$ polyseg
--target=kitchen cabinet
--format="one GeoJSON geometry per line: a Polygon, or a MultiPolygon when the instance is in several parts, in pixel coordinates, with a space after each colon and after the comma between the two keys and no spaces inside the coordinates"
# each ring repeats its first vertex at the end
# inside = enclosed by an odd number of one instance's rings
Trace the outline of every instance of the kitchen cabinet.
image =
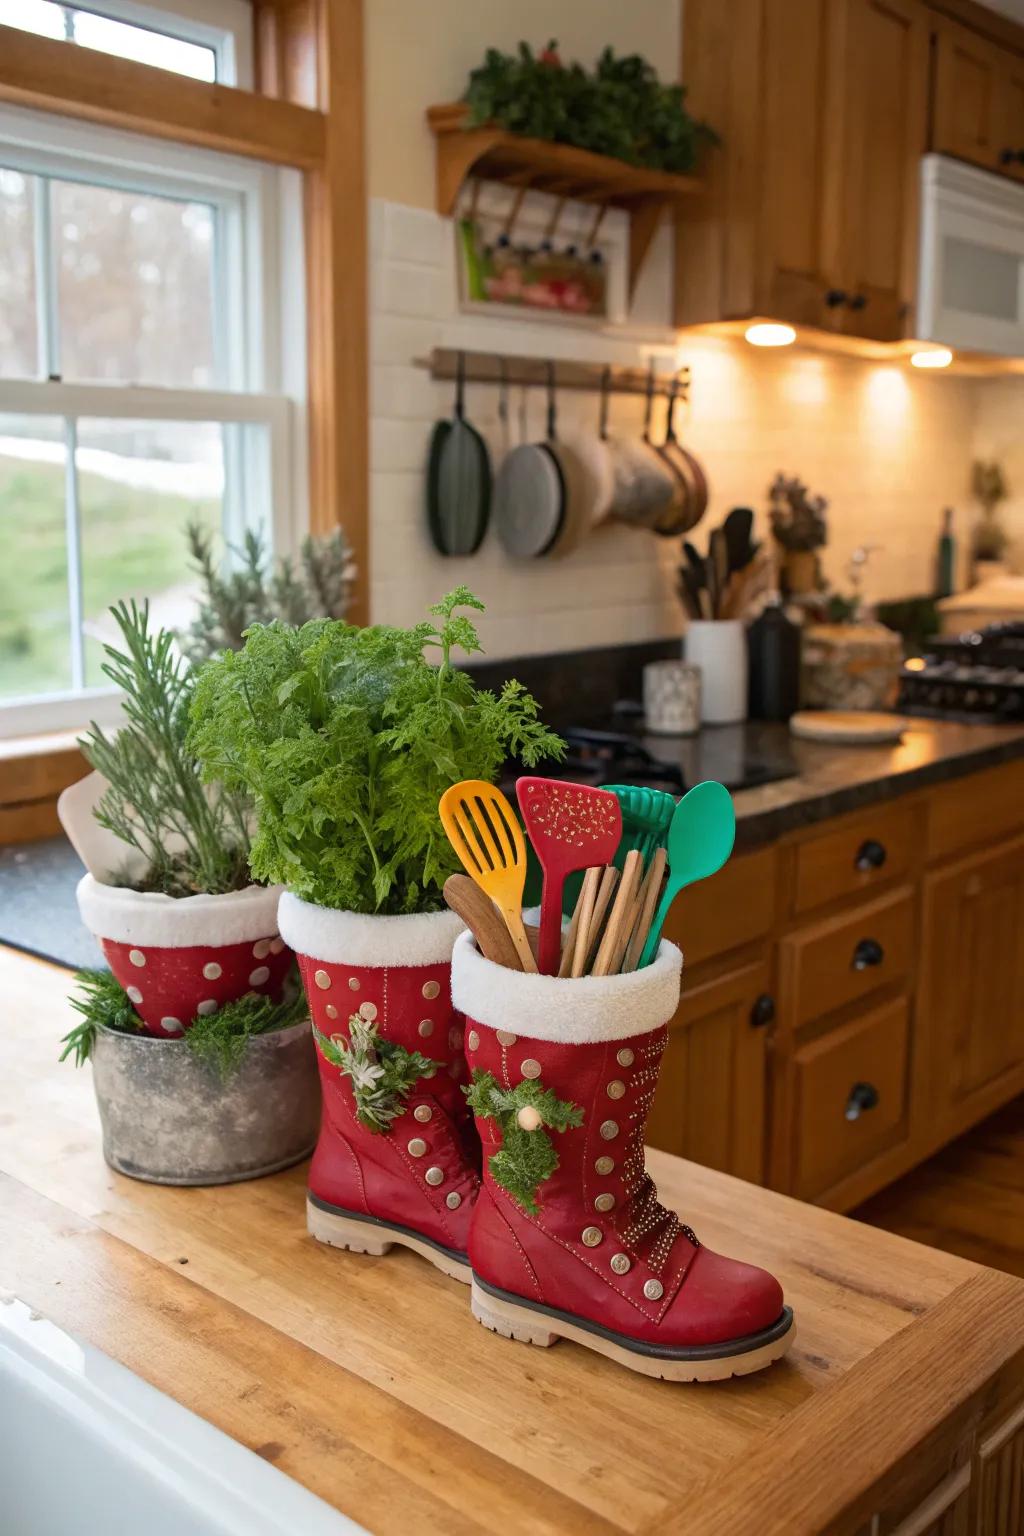
{"type": "Polygon", "coordinates": [[[684,76],[693,108],[720,129],[724,145],[710,160],[708,197],[698,216],[683,215],[677,227],[676,319],[682,324],[764,315],[849,336],[893,340],[903,336],[913,293],[917,246],[917,163],[927,141],[928,15],[918,0],[734,0],[688,0],[684,10],[684,76]]]}
{"type": "Polygon", "coordinates": [[[924,878],[924,955],[921,980],[921,1017],[927,1021],[931,1059],[932,1113],[956,1135],[966,1115],[968,1122],[987,1112],[991,1095],[1017,1070],[1024,1069],[1024,841],[1023,837],[973,855],[924,878]]]}
{"type": "Polygon", "coordinates": [[[684,986],[680,1008],[671,1023],[661,1077],[649,1119],[647,1138],[651,1145],[754,1182],[763,1182],[766,1097],[766,1060],[774,1003],[769,991],[769,969],[763,958],[692,988],[684,986]]]}
{"type": "Polygon", "coordinates": [[[941,17],[936,24],[931,148],[988,169],[1024,179],[1024,56],[981,37],[965,27],[941,17]]]}

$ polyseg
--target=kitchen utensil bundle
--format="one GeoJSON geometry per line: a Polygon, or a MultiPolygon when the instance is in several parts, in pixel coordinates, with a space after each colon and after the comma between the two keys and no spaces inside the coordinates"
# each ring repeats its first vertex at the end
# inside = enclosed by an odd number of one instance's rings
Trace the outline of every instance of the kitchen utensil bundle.
{"type": "Polygon", "coordinates": [[[747,620],[755,614],[761,601],[774,584],[772,554],[752,539],[753,514],[750,508],[733,508],[720,526],[710,532],[707,555],[702,557],[693,544],[686,540],[683,545],[684,562],[678,570],[678,592],[690,620],[747,620]]]}
{"type": "Polygon", "coordinates": [[[469,876],[452,875],[445,884],[445,900],[473,932],[482,955],[507,968],[569,978],[612,975],[647,967],[656,955],[667,912],[679,890],[720,870],[732,851],[735,823],[731,799],[720,783],[700,783],[677,803],[665,792],[627,785],[607,789],[529,776],[516,783],[520,812],[544,875],[537,953],[535,960],[521,910],[527,851],[517,815],[503,793],[480,780],[453,785],[440,800],[440,815],[445,831],[469,876]],[[567,875],[582,871],[583,877],[569,924],[562,934],[562,894],[567,875]]]}

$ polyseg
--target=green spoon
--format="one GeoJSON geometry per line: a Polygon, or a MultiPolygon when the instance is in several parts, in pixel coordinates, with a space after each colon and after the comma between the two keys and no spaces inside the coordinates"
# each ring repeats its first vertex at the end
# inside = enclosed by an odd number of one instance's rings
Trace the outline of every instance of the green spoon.
{"type": "Polygon", "coordinates": [[[667,844],[669,876],[637,968],[649,966],[657,951],[664,923],[672,903],[683,888],[714,874],[726,863],[732,851],[735,837],[735,815],[730,795],[723,785],[714,781],[707,781],[693,787],[677,804],[669,829],[667,844]]]}

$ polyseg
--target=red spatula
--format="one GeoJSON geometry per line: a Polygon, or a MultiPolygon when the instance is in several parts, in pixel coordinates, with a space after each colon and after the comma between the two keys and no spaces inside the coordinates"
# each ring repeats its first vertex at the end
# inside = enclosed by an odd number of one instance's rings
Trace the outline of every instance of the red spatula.
{"type": "Polygon", "coordinates": [[[622,834],[621,809],[616,795],[594,787],[536,777],[521,777],[517,782],[517,796],[525,826],[544,873],[538,955],[538,968],[542,974],[556,974],[559,969],[563,883],[569,874],[594,866],[612,863],[622,834]]]}

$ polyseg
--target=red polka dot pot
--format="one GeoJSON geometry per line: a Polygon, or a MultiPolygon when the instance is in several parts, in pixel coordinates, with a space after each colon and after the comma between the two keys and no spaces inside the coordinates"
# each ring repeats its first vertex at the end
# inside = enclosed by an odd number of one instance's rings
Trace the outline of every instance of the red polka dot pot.
{"type": "Polygon", "coordinates": [[[167,1039],[179,1038],[192,1022],[251,992],[278,1000],[293,957],[278,932],[277,909],[282,888],[252,886],[238,892],[177,898],[105,885],[87,873],[76,888],[81,919],[98,940],[114,976],[126,992],[149,1035],[167,1039]]]}

